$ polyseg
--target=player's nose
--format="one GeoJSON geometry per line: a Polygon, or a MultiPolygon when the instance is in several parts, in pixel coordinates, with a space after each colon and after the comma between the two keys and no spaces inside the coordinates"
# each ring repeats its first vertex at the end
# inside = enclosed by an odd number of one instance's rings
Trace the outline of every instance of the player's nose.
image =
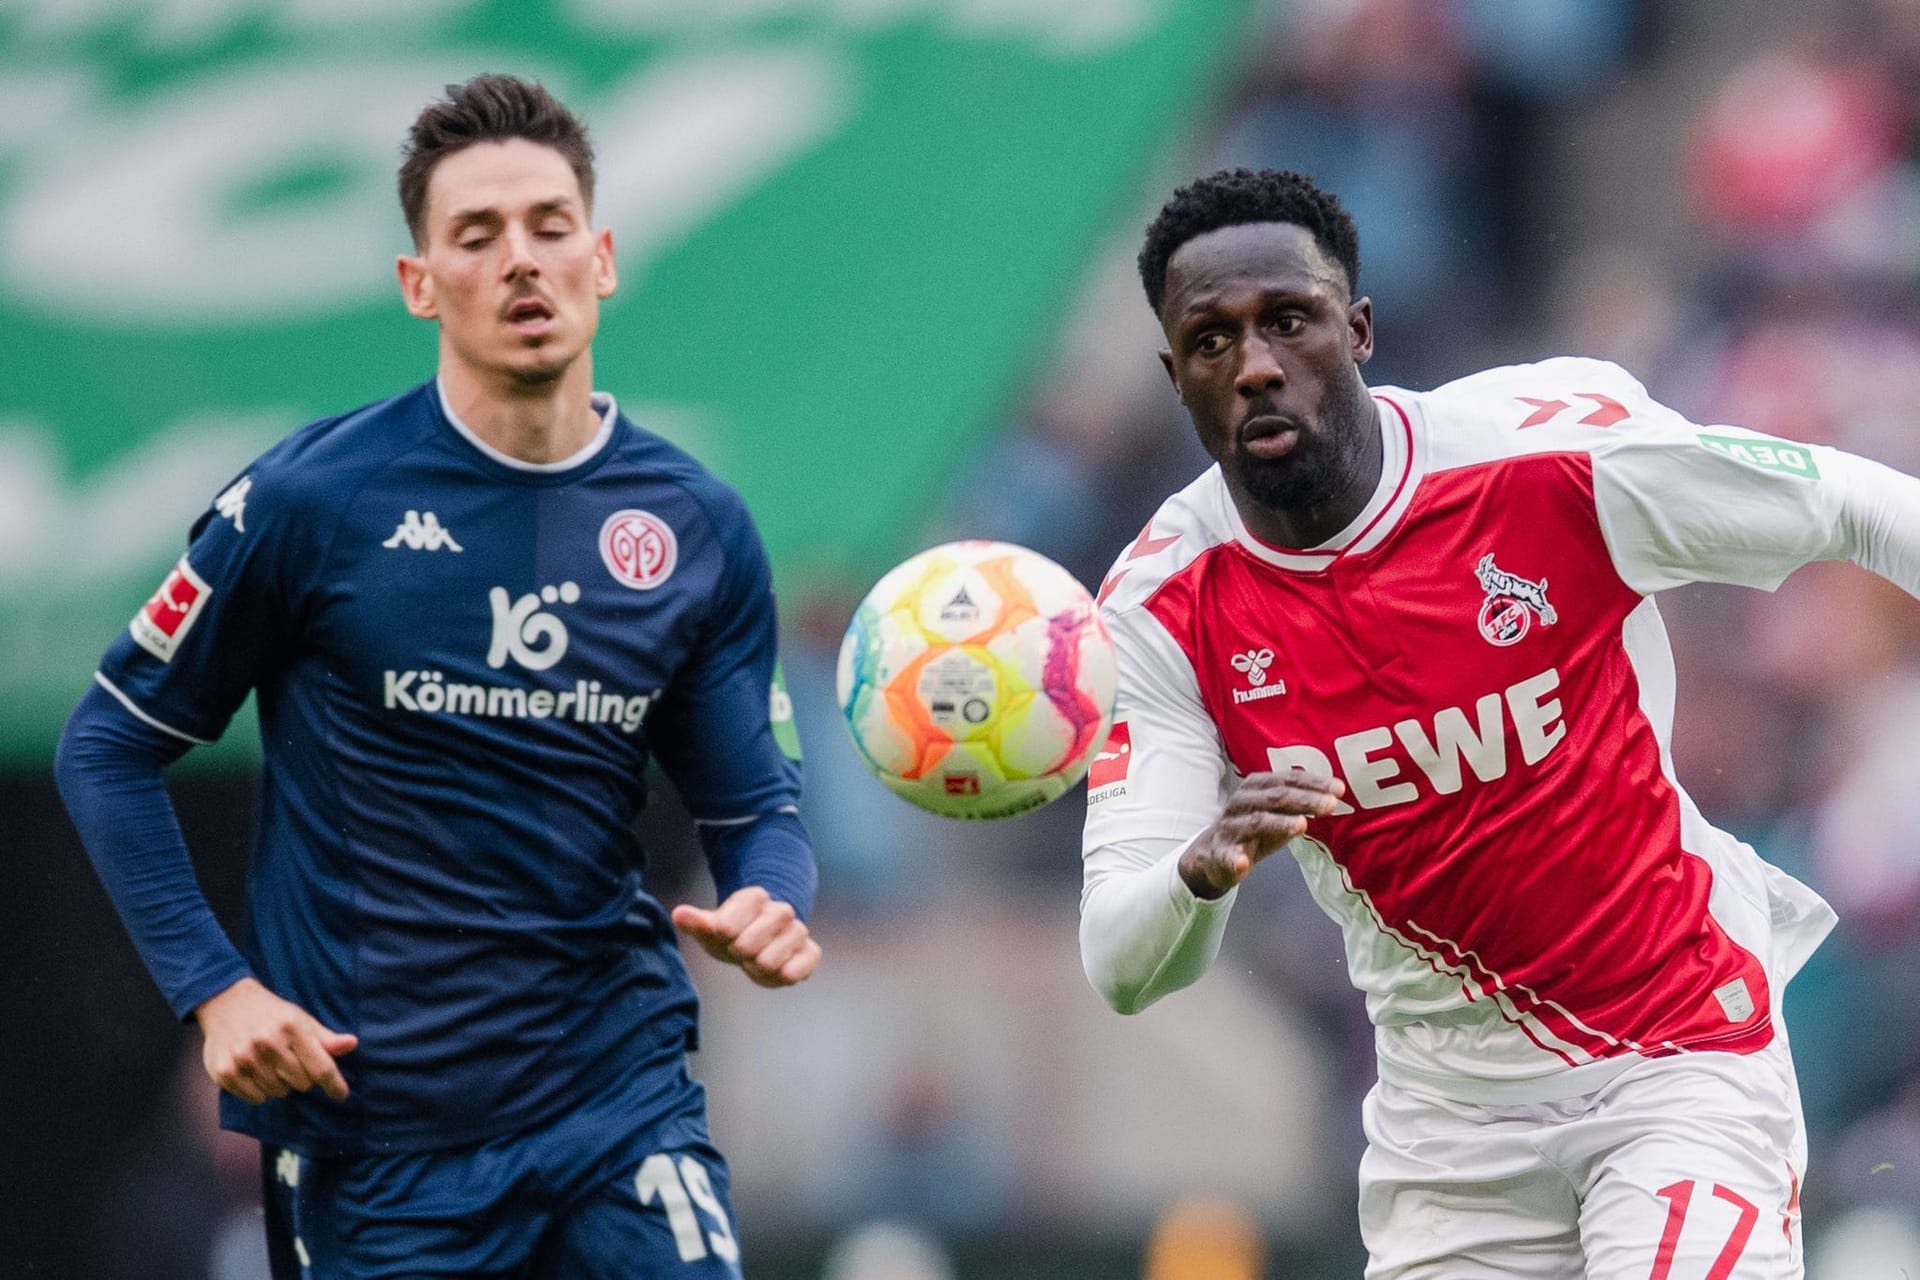
{"type": "Polygon", "coordinates": [[[1236,382],[1237,389],[1243,397],[1257,398],[1285,385],[1287,376],[1284,368],[1267,342],[1255,339],[1245,344],[1236,382]]]}
{"type": "Polygon", "coordinates": [[[534,240],[529,231],[522,227],[509,227],[503,237],[504,254],[503,272],[508,279],[516,279],[539,274],[539,268],[534,251],[534,240]]]}

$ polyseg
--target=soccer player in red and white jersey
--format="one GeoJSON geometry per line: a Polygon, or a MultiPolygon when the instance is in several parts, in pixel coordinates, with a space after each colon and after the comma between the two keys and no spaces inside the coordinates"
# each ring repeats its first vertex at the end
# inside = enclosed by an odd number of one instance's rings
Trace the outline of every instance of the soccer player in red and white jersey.
{"type": "Polygon", "coordinates": [[[1486,371],[1423,394],[1365,386],[1359,368],[1373,351],[1372,303],[1356,295],[1357,234],[1337,200],[1297,174],[1236,170],[1180,189],[1149,228],[1139,267],[1169,348],[1161,357],[1215,467],[1167,501],[1116,563],[1100,594],[1120,658],[1115,733],[1090,779],[1081,940],[1088,977],[1115,1009],[1131,1013],[1201,977],[1216,955],[1238,883],[1265,857],[1285,848],[1344,935],[1347,964],[1375,1023],[1379,1081],[1365,1102],[1360,1211],[1371,1280],[1477,1277],[1720,1280],[1801,1276],[1798,1206],[1806,1143],[1780,1006],[1782,988],[1832,926],[1833,912],[1818,896],[1706,822],[1672,774],[1673,663],[1653,595],[1687,581],[1773,586],[1805,562],[1849,558],[1913,592],[1920,588],[1920,482],[1838,451],[1683,420],[1614,364],[1575,358],[1486,371]]]}

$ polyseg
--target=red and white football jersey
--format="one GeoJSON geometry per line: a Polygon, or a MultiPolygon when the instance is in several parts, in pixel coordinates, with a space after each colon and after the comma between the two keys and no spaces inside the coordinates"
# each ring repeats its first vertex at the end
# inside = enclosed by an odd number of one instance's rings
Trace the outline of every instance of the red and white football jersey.
{"type": "Polygon", "coordinates": [[[1472,1101],[1541,1100],[1584,1092],[1640,1057],[1709,1049],[1749,1054],[1774,1040],[1779,988],[1832,927],[1832,910],[1814,893],[1705,821],[1674,777],[1669,750],[1675,671],[1652,593],[1691,580],[1774,587],[1799,564],[1850,557],[1914,591],[1920,584],[1920,482],[1836,451],[1685,421],[1611,363],[1559,359],[1482,373],[1425,393],[1376,390],[1386,458],[1379,489],[1348,529],[1319,549],[1291,552],[1261,543],[1241,523],[1217,467],[1169,500],[1116,563],[1100,593],[1121,672],[1116,730],[1089,792],[1082,940],[1089,975],[1117,1007],[1131,1010],[1197,978],[1212,960],[1233,896],[1202,903],[1177,878],[1177,858],[1247,774],[1301,766],[1345,780],[1344,803],[1289,846],[1319,903],[1343,928],[1350,975],[1368,998],[1383,1079],[1472,1101]]]}

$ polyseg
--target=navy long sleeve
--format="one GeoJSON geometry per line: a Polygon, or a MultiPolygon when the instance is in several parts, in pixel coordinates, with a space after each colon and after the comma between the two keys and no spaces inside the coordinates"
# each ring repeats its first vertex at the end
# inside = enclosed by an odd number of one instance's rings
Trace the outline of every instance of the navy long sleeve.
{"type": "Polygon", "coordinates": [[[185,1018],[203,1001],[251,974],[250,968],[218,923],[200,887],[161,772],[187,750],[189,743],[140,721],[97,683],[78,703],[65,728],[56,756],[55,775],[59,791],[101,880],[141,958],[175,1015],[185,1018]]]}
{"type": "Polygon", "coordinates": [[[783,810],[761,816],[750,822],[727,824],[701,824],[697,830],[721,901],[740,888],[756,885],[765,889],[772,898],[789,903],[803,922],[809,917],[817,885],[817,870],[808,835],[797,814],[783,810]]]}

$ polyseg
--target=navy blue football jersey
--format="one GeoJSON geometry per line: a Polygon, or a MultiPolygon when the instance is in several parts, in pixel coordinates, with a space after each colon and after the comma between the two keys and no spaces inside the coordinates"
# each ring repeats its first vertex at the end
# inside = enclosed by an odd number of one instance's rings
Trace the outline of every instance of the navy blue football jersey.
{"type": "Polygon", "coordinates": [[[576,1100],[628,1090],[642,1106],[654,1073],[691,1046],[697,1003],[665,910],[644,890],[634,822],[649,757],[659,761],[698,820],[729,824],[795,808],[799,794],[798,752],[776,683],[775,613],[767,558],[740,498],[682,451],[632,424],[601,396],[602,435],[568,463],[534,467],[493,451],[450,415],[434,382],[398,397],[298,430],[237,478],[195,525],[187,553],[105,657],[97,679],[145,721],[197,742],[217,739],[250,690],[257,690],[264,755],[263,811],[249,879],[250,922],[242,948],[260,981],[361,1044],[340,1062],[353,1096],[339,1104],[313,1092],[253,1107],[223,1095],[224,1123],[279,1146],[329,1153],[449,1146],[536,1123],[576,1100]]]}

